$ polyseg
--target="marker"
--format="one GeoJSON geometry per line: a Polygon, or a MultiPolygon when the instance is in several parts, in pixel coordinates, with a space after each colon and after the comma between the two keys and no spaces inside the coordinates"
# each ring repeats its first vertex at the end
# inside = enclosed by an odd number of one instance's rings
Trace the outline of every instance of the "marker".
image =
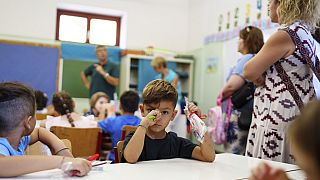
{"type": "Polygon", "coordinates": [[[93,161],[99,159],[99,154],[94,154],[94,155],[86,159],[89,161],[93,161]]]}
{"type": "Polygon", "coordinates": [[[149,118],[148,119],[152,120],[153,122],[156,118],[156,116],[152,115],[147,117],[149,118]]]}

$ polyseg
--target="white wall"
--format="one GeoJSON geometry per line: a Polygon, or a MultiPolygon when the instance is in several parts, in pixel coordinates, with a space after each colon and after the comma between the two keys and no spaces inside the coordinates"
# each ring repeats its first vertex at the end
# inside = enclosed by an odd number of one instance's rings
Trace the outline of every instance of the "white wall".
{"type": "Polygon", "coordinates": [[[142,49],[149,45],[159,48],[163,48],[178,51],[184,51],[187,49],[188,29],[188,0],[102,0],[30,0],[26,1],[16,0],[0,0],[0,23],[1,21],[0,35],[8,35],[55,40],[56,18],[56,12],[57,6],[62,3],[74,4],[88,6],[98,8],[114,9],[126,13],[127,17],[127,28],[126,47],[142,49]]]}

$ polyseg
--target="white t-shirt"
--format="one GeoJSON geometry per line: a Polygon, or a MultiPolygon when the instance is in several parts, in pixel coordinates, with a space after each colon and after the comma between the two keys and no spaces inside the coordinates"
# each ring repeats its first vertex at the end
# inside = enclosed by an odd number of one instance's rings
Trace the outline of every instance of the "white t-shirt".
{"type": "MultiPolygon", "coordinates": [[[[74,122],[73,122],[76,128],[93,128],[97,127],[97,123],[95,120],[93,115],[86,116],[81,116],[74,113],[71,114],[73,115],[71,115],[74,120],[74,122]]],[[[46,129],[51,130],[49,129],[53,126],[70,127],[71,127],[71,125],[68,120],[65,114],[62,116],[55,117],[51,116],[47,116],[46,125],[46,129]]]]}

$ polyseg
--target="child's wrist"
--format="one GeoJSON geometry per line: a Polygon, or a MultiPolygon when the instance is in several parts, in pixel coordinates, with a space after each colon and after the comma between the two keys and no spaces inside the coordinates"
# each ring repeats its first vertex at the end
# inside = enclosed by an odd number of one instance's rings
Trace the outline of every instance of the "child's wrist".
{"type": "Polygon", "coordinates": [[[148,128],[145,126],[141,124],[139,124],[138,127],[141,127],[147,131],[148,128]]]}

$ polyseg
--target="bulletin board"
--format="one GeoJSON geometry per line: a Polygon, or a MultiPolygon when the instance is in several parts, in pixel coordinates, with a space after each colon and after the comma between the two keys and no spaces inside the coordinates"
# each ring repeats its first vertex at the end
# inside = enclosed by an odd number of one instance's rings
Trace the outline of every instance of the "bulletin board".
{"type": "Polygon", "coordinates": [[[23,83],[35,89],[40,90],[48,94],[49,99],[51,99],[52,95],[58,88],[58,82],[59,58],[60,46],[53,44],[47,44],[26,42],[16,41],[0,40],[0,82],[10,81],[14,81],[23,83]]]}

